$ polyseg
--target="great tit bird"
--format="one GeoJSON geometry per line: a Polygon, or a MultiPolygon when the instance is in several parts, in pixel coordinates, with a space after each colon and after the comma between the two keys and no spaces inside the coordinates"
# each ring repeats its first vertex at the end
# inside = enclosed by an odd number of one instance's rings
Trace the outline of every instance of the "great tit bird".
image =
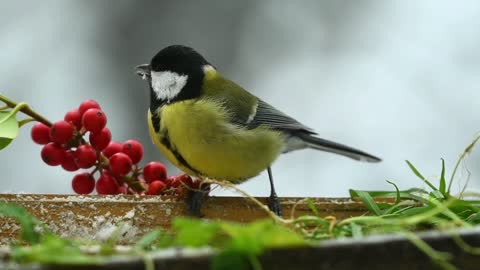
{"type": "MultiPolygon", "coordinates": [[[[136,73],[148,82],[150,91],[150,105],[148,113],[149,132],[153,142],[158,148],[174,165],[191,176],[229,181],[237,184],[268,170],[271,191],[268,207],[277,214],[282,214],[275,190],[271,169],[272,164],[280,154],[307,148],[315,149],[345,156],[356,160],[370,162],[380,162],[379,158],[365,152],[334,142],[317,137],[315,131],[275,108],[221,75],[214,66],[192,48],[180,45],[172,45],[161,50],[151,59],[150,63],[136,67],[136,73]]],[[[203,195],[196,193],[190,202],[190,212],[199,215],[203,195]]]]}

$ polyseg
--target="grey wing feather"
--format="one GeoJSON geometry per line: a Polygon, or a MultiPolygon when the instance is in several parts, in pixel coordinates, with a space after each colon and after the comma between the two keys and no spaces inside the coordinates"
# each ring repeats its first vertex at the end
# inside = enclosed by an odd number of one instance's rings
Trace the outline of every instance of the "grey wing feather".
{"type": "Polygon", "coordinates": [[[309,134],[316,134],[312,129],[306,126],[282,112],[265,102],[259,99],[258,102],[254,117],[248,122],[246,123],[248,128],[252,129],[257,127],[261,125],[266,125],[274,129],[285,130],[297,131],[301,131],[305,132],[309,134]]]}
{"type": "Polygon", "coordinates": [[[294,150],[306,148],[307,147],[315,149],[338,154],[357,160],[371,162],[378,162],[382,160],[377,157],[357,149],[341,144],[316,137],[316,132],[280,111],[262,100],[258,100],[258,104],[255,116],[248,122],[247,120],[247,127],[252,129],[262,125],[266,125],[274,129],[289,131],[290,135],[286,139],[286,146],[283,152],[289,152],[294,150]]]}

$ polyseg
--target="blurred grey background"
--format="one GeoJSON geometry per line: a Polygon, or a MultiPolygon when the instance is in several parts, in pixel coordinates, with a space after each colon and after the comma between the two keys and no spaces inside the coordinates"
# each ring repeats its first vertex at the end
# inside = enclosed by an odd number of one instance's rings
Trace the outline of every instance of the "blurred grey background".
{"type": "MultiPolygon", "coordinates": [[[[226,76],[319,132],[321,136],[365,150],[385,159],[381,164],[364,164],[341,157],[311,150],[296,152],[280,157],[273,167],[279,196],[346,196],[349,189],[392,189],[384,180],[396,181],[400,188],[424,187],[405,165],[404,159],[409,159],[427,176],[436,181],[440,173],[441,158],[445,158],[449,175],[460,153],[480,129],[480,2],[476,1],[312,1],[132,1],[121,0],[89,1],[10,1],[0,0],[0,93],[18,101],[25,101],[52,121],[60,120],[66,112],[88,97],[97,100],[109,117],[109,124],[115,140],[138,139],[147,147],[145,161],[164,159],[151,144],[147,131],[146,116],[148,101],[147,84],[133,73],[133,66],[147,62],[159,49],[172,44],[184,44],[196,48],[226,76]]],[[[19,138],[0,154],[0,192],[71,193],[70,180],[74,174],[43,164],[40,158],[41,147],[30,142],[30,126],[21,130],[19,138]]],[[[253,195],[269,195],[267,174],[263,174],[240,187],[253,195]]],[[[467,163],[473,174],[469,187],[480,188],[480,149],[476,149],[467,163]]],[[[168,163],[171,175],[179,172],[168,163]]],[[[216,190],[214,194],[231,194],[226,191],[216,190]]],[[[462,182],[467,178],[463,169],[462,182]]]]}

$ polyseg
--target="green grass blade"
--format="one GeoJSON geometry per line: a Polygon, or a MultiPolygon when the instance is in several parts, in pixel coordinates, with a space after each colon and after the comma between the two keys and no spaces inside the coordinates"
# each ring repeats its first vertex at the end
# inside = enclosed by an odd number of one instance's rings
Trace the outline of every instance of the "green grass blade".
{"type": "MultiPolygon", "coordinates": [[[[429,193],[422,189],[414,188],[412,188],[407,190],[401,191],[399,193],[401,199],[409,199],[414,201],[420,203],[427,205],[431,205],[431,204],[428,199],[427,199],[413,193],[425,194],[423,195],[428,195],[429,193]]],[[[376,198],[394,198],[398,197],[396,192],[388,191],[362,191],[368,193],[371,197],[376,198]]],[[[359,198],[361,197],[357,194],[358,190],[354,190],[350,189],[349,192],[352,199],[359,198]]]]}
{"type": "Polygon", "coordinates": [[[358,225],[355,223],[351,223],[350,226],[352,234],[352,237],[356,238],[360,238],[364,236],[363,232],[362,231],[362,227],[358,225]]]}
{"type": "Polygon", "coordinates": [[[395,204],[398,204],[400,201],[401,200],[400,191],[397,185],[394,183],[388,180],[386,180],[389,184],[393,185],[396,191],[396,197],[395,204]]]}
{"type": "Polygon", "coordinates": [[[15,218],[21,225],[21,231],[20,235],[22,240],[26,241],[27,243],[34,244],[39,243],[41,238],[41,234],[36,229],[37,226],[41,226],[42,223],[30,214],[26,209],[19,205],[7,203],[0,203],[0,216],[5,216],[15,218]]]}
{"type": "Polygon", "coordinates": [[[438,190],[435,186],[428,181],[416,168],[410,161],[406,160],[406,162],[414,174],[419,178],[433,190],[438,190]]]}
{"type": "Polygon", "coordinates": [[[432,206],[422,206],[420,207],[415,207],[404,210],[401,214],[402,216],[402,218],[411,217],[421,215],[430,211],[436,207],[432,206]]]}
{"type": "Polygon", "coordinates": [[[445,198],[445,197],[439,190],[435,190],[431,192],[430,191],[430,196],[435,199],[440,200],[444,200],[445,198]]]}
{"type": "Polygon", "coordinates": [[[445,162],[443,158],[442,159],[442,167],[440,180],[439,191],[446,197],[447,197],[446,188],[445,169],[445,162]]]}
{"type": "MultiPolygon", "coordinates": [[[[394,198],[397,196],[397,192],[393,191],[376,191],[362,190],[365,192],[369,193],[371,197],[378,198],[394,198]]],[[[412,188],[410,189],[405,190],[401,190],[400,189],[399,194],[401,198],[411,198],[412,193],[425,194],[429,194],[425,190],[417,188],[412,188]]],[[[359,197],[355,190],[350,189],[349,192],[351,198],[359,198],[359,197]]]]}
{"type": "Polygon", "coordinates": [[[147,249],[150,246],[162,236],[162,231],[158,229],[156,229],[152,231],[143,236],[140,240],[135,243],[134,250],[138,250],[138,251],[147,249]]]}
{"type": "Polygon", "coordinates": [[[296,218],[293,222],[296,224],[304,224],[308,226],[323,226],[328,228],[330,224],[330,222],[324,219],[317,216],[311,216],[306,215],[296,218]]]}
{"type": "Polygon", "coordinates": [[[364,191],[358,190],[354,191],[363,202],[370,211],[374,214],[378,216],[382,215],[382,212],[377,204],[374,200],[373,197],[371,197],[369,193],[364,191]]]}
{"type": "Polygon", "coordinates": [[[434,262],[438,264],[442,269],[449,270],[453,270],[458,269],[448,261],[452,259],[452,254],[446,252],[438,251],[434,249],[428,244],[423,240],[413,233],[409,232],[401,232],[409,241],[426,255],[434,262]]]}
{"type": "Polygon", "coordinates": [[[447,190],[447,193],[450,194],[451,188],[452,185],[456,175],[456,173],[461,163],[465,158],[472,150],[476,144],[480,139],[480,135],[478,135],[465,149],[464,151],[458,159],[456,163],[451,176],[449,182],[447,190]]]}
{"type": "Polygon", "coordinates": [[[307,202],[308,206],[316,216],[319,216],[319,212],[314,203],[312,199],[311,198],[307,198],[307,202]]]}

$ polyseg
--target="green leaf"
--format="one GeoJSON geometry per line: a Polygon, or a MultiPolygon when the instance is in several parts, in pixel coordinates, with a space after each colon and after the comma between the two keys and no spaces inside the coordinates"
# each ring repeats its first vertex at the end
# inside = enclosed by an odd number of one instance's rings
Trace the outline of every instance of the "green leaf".
{"type": "Polygon", "coordinates": [[[8,146],[13,140],[13,139],[4,138],[0,138],[0,150],[1,150],[8,146]]]}
{"type": "Polygon", "coordinates": [[[0,150],[1,150],[7,146],[12,142],[12,140],[18,136],[19,126],[17,119],[16,121],[15,113],[12,113],[8,111],[0,111],[0,150]]]}
{"type": "Polygon", "coordinates": [[[228,249],[245,252],[256,255],[260,254],[265,248],[301,246],[306,245],[305,240],[298,234],[290,230],[275,223],[271,220],[260,220],[246,225],[242,224],[222,222],[220,225],[222,229],[231,239],[230,243],[225,247],[228,249]]]}
{"type": "Polygon", "coordinates": [[[13,139],[17,137],[19,129],[18,121],[16,119],[16,114],[8,111],[0,111],[0,137],[5,138],[13,139]]]}
{"type": "Polygon", "coordinates": [[[36,227],[41,225],[42,223],[34,217],[22,207],[18,205],[14,204],[4,203],[0,203],[0,215],[15,218],[21,225],[21,239],[31,244],[35,244],[40,241],[41,235],[36,229],[36,227]]]}
{"type": "Polygon", "coordinates": [[[351,223],[350,225],[352,233],[352,237],[356,238],[360,238],[364,236],[362,231],[362,227],[358,225],[355,223],[351,223]]]}
{"type": "Polygon", "coordinates": [[[197,219],[181,218],[176,218],[173,222],[173,227],[177,233],[175,243],[179,245],[193,247],[199,247],[209,245],[212,241],[219,231],[220,227],[217,223],[204,220],[197,219]]]}
{"type": "Polygon", "coordinates": [[[70,265],[93,264],[102,262],[99,258],[84,254],[76,244],[68,240],[64,239],[52,234],[46,234],[42,242],[29,247],[17,247],[12,250],[12,259],[17,262],[28,263],[32,262],[44,264],[66,264],[70,265]]]}
{"type": "Polygon", "coordinates": [[[163,232],[161,230],[157,229],[150,232],[145,235],[139,240],[135,243],[134,249],[137,250],[144,250],[150,247],[153,243],[159,239],[163,232]]]}
{"type": "Polygon", "coordinates": [[[410,161],[406,160],[406,162],[415,175],[419,178],[425,183],[433,190],[437,191],[438,189],[425,178],[415,167],[410,161]]]}

